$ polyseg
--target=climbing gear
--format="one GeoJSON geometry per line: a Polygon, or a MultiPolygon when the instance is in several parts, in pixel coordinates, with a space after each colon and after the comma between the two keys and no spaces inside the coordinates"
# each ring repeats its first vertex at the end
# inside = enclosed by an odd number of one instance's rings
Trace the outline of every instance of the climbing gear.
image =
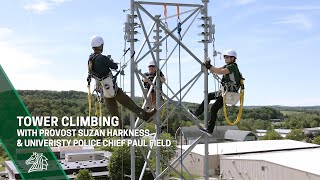
{"type": "MultiPolygon", "coordinates": [[[[114,82],[111,71],[109,75],[109,76],[102,78],[98,80],[102,87],[103,91],[103,93],[104,97],[108,98],[112,98],[116,96],[118,87],[117,88],[116,82],[114,82]]],[[[96,80],[97,82],[97,79],[96,80]]]]}
{"type": "Polygon", "coordinates": [[[101,54],[93,54],[91,55],[90,56],[88,62],[88,74],[87,81],[88,95],[87,100],[88,98],[88,106],[89,116],[91,116],[91,101],[92,97],[90,87],[91,80],[93,75],[93,73],[92,69],[94,65],[94,59],[101,54]]]}
{"type": "MultiPolygon", "coordinates": [[[[117,74],[113,75],[112,80],[113,78],[113,82],[116,82],[117,81],[117,77],[119,74],[124,75],[124,70],[127,66],[128,62],[129,64],[130,59],[134,57],[135,53],[135,50],[132,55],[128,61],[124,63],[116,73],[117,74]]],[[[129,47],[125,52],[121,59],[120,60],[123,58],[130,49],[129,47]]]]}
{"type": "Polygon", "coordinates": [[[243,110],[244,94],[244,79],[242,78],[240,82],[240,93],[234,92],[229,92],[227,91],[223,92],[222,97],[223,95],[223,105],[224,115],[226,120],[229,125],[235,125],[240,122],[242,115],[243,110]],[[240,100],[240,104],[239,111],[237,117],[237,119],[233,122],[231,122],[229,118],[228,119],[227,110],[227,105],[225,104],[230,104],[234,105],[238,103],[239,99],[240,100]]]}
{"type": "Polygon", "coordinates": [[[102,117],[102,106],[101,108],[102,103],[102,99],[101,95],[99,95],[98,91],[96,96],[95,97],[95,101],[94,99],[95,103],[95,116],[100,117],[102,117]]]}
{"type": "Polygon", "coordinates": [[[90,88],[90,84],[89,82],[87,86],[88,90],[88,96],[87,97],[88,101],[88,105],[89,117],[91,116],[91,96],[92,98],[90,88]]]}
{"type": "Polygon", "coordinates": [[[103,45],[104,43],[104,41],[102,37],[98,36],[93,36],[91,39],[91,47],[99,47],[103,45]]]}
{"type": "MultiPolygon", "coordinates": [[[[91,114],[91,107],[92,95],[90,90],[90,86],[91,80],[93,77],[96,81],[96,86],[93,92],[97,92],[99,98],[99,103],[103,102],[102,101],[102,96],[109,98],[115,97],[118,90],[118,87],[116,82],[117,80],[117,76],[120,74],[124,74],[124,69],[127,65],[129,61],[129,60],[121,66],[117,73],[113,76],[111,72],[110,72],[108,76],[103,76],[105,77],[99,78],[98,76],[93,70],[95,60],[100,54],[91,54],[88,61],[88,75],[87,79],[88,85],[87,84],[88,92],[88,103],[89,117],[91,114]]],[[[102,38],[98,36],[97,36],[92,39],[92,42],[103,42],[102,38]]],[[[120,60],[123,58],[130,49],[129,47],[125,52],[120,60]]],[[[100,103],[99,106],[98,104],[100,110],[101,112],[101,105],[100,103]]],[[[135,52],[134,50],[134,52],[131,58],[134,56],[135,52]]]]}
{"type": "Polygon", "coordinates": [[[237,54],[235,50],[231,49],[227,50],[224,54],[224,56],[231,56],[236,58],[237,60],[237,54]]]}
{"type": "Polygon", "coordinates": [[[238,68],[238,65],[236,63],[232,62],[233,63],[228,64],[222,67],[225,68],[235,72],[228,73],[230,74],[223,75],[221,82],[222,86],[227,86],[228,90],[228,91],[232,91],[234,92],[238,91],[240,84],[241,79],[243,79],[242,75],[238,68]]]}
{"type": "MultiPolygon", "coordinates": [[[[220,91],[216,91],[216,96],[222,96],[223,98],[223,106],[224,114],[226,121],[229,125],[235,125],[240,122],[242,115],[243,110],[244,94],[244,80],[245,80],[242,75],[240,71],[240,81],[238,82],[230,80],[230,77],[226,78],[226,76],[223,77],[221,81],[222,86],[220,91]],[[240,100],[239,112],[238,112],[236,120],[233,122],[228,118],[227,111],[227,104],[230,105],[236,105],[240,100]],[[238,94],[238,92],[240,88],[240,92],[238,94]]],[[[226,51],[223,55],[226,56],[232,56],[236,58],[237,58],[237,54],[235,50],[231,49],[226,51]]],[[[219,81],[218,77],[213,74],[215,79],[219,82],[219,81]]],[[[215,61],[215,55],[217,54],[213,55],[215,61]]]]}

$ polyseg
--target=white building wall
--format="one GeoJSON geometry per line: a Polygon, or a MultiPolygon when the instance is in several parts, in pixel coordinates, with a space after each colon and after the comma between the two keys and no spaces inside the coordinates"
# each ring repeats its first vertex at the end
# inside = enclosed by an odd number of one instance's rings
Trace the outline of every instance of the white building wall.
{"type": "Polygon", "coordinates": [[[295,169],[264,161],[259,160],[255,160],[223,159],[223,157],[220,161],[220,165],[222,177],[226,179],[243,180],[320,180],[320,175],[311,174],[306,172],[295,169]]]}
{"type": "MultiPolygon", "coordinates": [[[[198,176],[203,176],[204,162],[204,157],[201,155],[193,153],[189,153],[185,158],[184,157],[183,164],[189,172],[190,174],[198,176]]],[[[176,151],[178,152],[175,154],[179,155],[175,157],[175,158],[179,157],[180,153],[180,151],[176,151]]],[[[180,161],[177,166],[179,170],[180,168],[180,161]]],[[[182,170],[185,171],[185,169],[182,170]]]]}
{"type": "MultiPolygon", "coordinates": [[[[194,153],[189,153],[185,158],[183,161],[183,165],[186,167],[190,174],[198,176],[203,176],[204,174],[204,157],[205,156],[194,153]]],[[[219,175],[219,169],[220,163],[219,156],[215,155],[211,155],[208,157],[209,161],[209,175],[210,177],[214,177],[219,175]]],[[[180,153],[180,152],[178,149],[176,154],[179,155],[180,153]]],[[[177,167],[180,169],[180,162],[177,167]]],[[[178,157],[177,155],[176,158],[178,157]]]]}
{"type": "Polygon", "coordinates": [[[91,154],[66,154],[65,160],[68,162],[82,161],[95,160],[102,160],[104,157],[104,153],[93,153],[91,154]]]}

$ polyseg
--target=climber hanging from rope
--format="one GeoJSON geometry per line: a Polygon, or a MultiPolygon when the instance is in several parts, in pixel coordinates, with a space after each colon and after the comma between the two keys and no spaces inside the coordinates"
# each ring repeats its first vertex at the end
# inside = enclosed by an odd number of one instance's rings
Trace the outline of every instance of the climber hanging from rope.
{"type": "MultiPolygon", "coordinates": [[[[226,99],[226,92],[232,92],[237,93],[241,89],[242,93],[244,88],[243,83],[244,78],[240,72],[237,63],[236,65],[237,54],[235,50],[228,50],[224,53],[224,57],[226,65],[222,67],[218,67],[212,66],[208,58],[204,65],[211,72],[217,74],[223,75],[221,83],[222,90],[216,91],[217,92],[212,92],[208,94],[208,104],[212,100],[216,100],[214,104],[211,107],[211,117],[208,124],[208,128],[204,130],[208,133],[213,133],[217,116],[218,111],[224,106],[226,99]]],[[[195,111],[189,110],[194,116],[198,116],[202,114],[204,110],[204,100],[199,107],[195,111]]],[[[242,94],[242,103],[243,101],[243,92],[242,94]]],[[[236,104],[237,102],[234,101],[233,104],[236,104]]],[[[243,107],[240,107],[241,112],[243,107]]]]}
{"type": "MultiPolygon", "coordinates": [[[[99,36],[94,36],[91,40],[91,46],[94,52],[89,56],[88,65],[88,71],[89,71],[87,80],[88,84],[88,90],[89,88],[88,96],[89,110],[91,110],[91,102],[90,86],[91,78],[94,78],[96,81],[96,88],[102,93],[108,109],[111,115],[111,116],[115,116],[119,117],[119,114],[117,102],[118,102],[128,109],[134,113],[140,118],[144,120],[149,120],[158,110],[154,109],[149,112],[147,112],[136,105],[134,101],[122,91],[122,89],[117,87],[116,79],[112,74],[111,69],[116,70],[118,69],[118,65],[111,60],[108,56],[102,55],[104,44],[103,38],[99,36]]],[[[124,123],[119,122],[119,127],[124,123]]],[[[124,128],[120,127],[118,128],[124,128]]]]}

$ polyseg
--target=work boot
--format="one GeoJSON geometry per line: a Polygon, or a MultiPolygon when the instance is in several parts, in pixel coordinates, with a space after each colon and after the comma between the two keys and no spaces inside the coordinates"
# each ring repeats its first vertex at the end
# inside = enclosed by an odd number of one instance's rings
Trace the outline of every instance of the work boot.
{"type": "Polygon", "coordinates": [[[188,109],[188,112],[192,114],[190,115],[192,115],[194,119],[197,119],[197,115],[198,116],[195,111],[194,111],[190,109],[188,109]]]}
{"type": "Polygon", "coordinates": [[[210,130],[206,128],[199,127],[199,130],[202,131],[202,132],[208,134],[211,138],[212,136],[213,130],[210,130]]]}
{"type": "Polygon", "coordinates": [[[189,112],[194,116],[196,116],[194,111],[190,109],[188,109],[188,113],[189,112]]]}
{"type": "Polygon", "coordinates": [[[157,110],[158,109],[152,109],[151,111],[145,112],[143,117],[141,118],[146,121],[150,119],[150,118],[156,114],[157,110]]]}

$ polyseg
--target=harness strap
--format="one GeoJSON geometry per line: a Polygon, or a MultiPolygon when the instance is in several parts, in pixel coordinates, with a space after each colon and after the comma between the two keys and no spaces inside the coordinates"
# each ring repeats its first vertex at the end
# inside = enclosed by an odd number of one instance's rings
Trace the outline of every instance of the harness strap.
{"type": "Polygon", "coordinates": [[[88,91],[88,104],[89,118],[91,115],[91,96],[92,98],[90,88],[90,84],[87,85],[88,91]]]}
{"type": "Polygon", "coordinates": [[[239,112],[237,116],[237,118],[234,122],[230,122],[232,121],[228,118],[227,112],[226,99],[226,93],[223,94],[223,105],[224,115],[226,120],[229,125],[235,125],[239,123],[241,119],[243,111],[244,94],[244,88],[241,87],[244,87],[244,82],[243,78],[240,82],[240,103],[239,112]]]}

